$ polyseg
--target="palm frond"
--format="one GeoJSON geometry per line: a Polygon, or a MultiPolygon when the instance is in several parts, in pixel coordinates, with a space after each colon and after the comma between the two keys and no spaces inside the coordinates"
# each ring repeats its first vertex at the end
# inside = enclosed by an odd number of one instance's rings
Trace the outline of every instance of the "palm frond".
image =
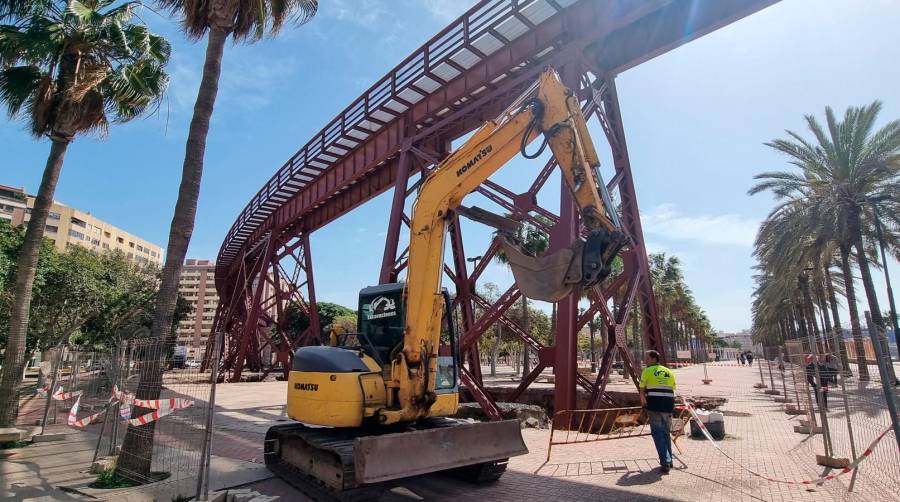
{"type": "Polygon", "coordinates": [[[40,68],[32,65],[20,66],[4,68],[0,71],[0,100],[6,104],[8,114],[11,118],[17,116],[20,112],[34,96],[38,90],[42,75],[40,68]]]}

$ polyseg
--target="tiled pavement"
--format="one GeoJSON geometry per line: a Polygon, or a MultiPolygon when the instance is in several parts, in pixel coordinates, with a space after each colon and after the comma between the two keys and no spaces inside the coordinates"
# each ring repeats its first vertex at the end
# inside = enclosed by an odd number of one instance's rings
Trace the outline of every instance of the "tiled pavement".
{"type": "MultiPolygon", "coordinates": [[[[531,453],[511,460],[509,470],[499,482],[484,486],[474,486],[443,475],[422,476],[405,482],[402,489],[386,494],[381,500],[471,500],[524,501],[613,500],[808,501],[900,501],[900,469],[892,449],[898,447],[891,433],[886,436],[871,459],[862,465],[852,493],[848,492],[850,473],[817,488],[773,483],[757,478],[724,457],[704,440],[683,439],[678,442],[683,452],[672,473],[663,476],[655,467],[654,451],[650,437],[645,437],[554,447],[550,461],[545,464],[549,431],[529,429],[522,432],[531,453]]],[[[821,436],[810,437],[793,432],[799,418],[786,415],[779,404],[752,386],[760,380],[757,368],[710,365],[708,369],[713,385],[701,385],[702,368],[697,366],[676,370],[680,393],[687,395],[719,395],[729,399],[725,407],[727,438],[719,445],[740,463],[771,477],[788,480],[811,479],[828,472],[815,464],[814,454],[823,452],[821,436]]],[[[284,383],[276,382],[219,386],[214,454],[262,463],[262,441],[265,430],[274,420],[283,420],[284,383]]],[[[855,423],[859,451],[886,422],[876,400],[858,399],[850,415],[855,423]]],[[[285,496],[287,500],[306,500],[285,483],[275,479],[256,483],[250,487],[262,493],[285,496]]],[[[839,437],[846,421],[832,406],[831,426],[838,455],[849,456],[846,438],[839,437]]],[[[833,394],[833,404],[838,402],[839,394],[833,394]]]]}

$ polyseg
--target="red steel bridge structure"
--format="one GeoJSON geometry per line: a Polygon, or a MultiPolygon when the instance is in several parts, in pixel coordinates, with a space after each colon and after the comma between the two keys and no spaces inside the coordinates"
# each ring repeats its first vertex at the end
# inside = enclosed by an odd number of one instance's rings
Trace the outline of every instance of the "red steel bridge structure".
{"type": "MultiPolygon", "coordinates": [[[[400,235],[409,220],[404,208],[424,174],[449,153],[451,142],[479,127],[487,119],[494,118],[535,81],[543,67],[554,66],[568,86],[580,94],[586,117],[599,121],[612,153],[614,173],[606,185],[620,203],[622,226],[635,244],[622,255],[624,268],[579,316],[575,295],[557,302],[554,345],[546,346],[530,335],[506,312],[521,297],[515,283],[492,303],[479,294],[475,287],[500,245],[494,240],[487,249],[467,254],[459,221],[454,216],[448,224],[451,253],[445,265],[445,286],[455,291],[455,305],[460,315],[460,346],[466,362],[460,372],[462,385],[493,419],[501,417],[497,405],[482,385],[478,338],[497,322],[537,353],[538,362],[511,396],[513,401],[547,368],[554,369],[554,410],[576,409],[577,386],[590,392],[589,407],[614,404],[604,391],[616,352],[625,354],[625,326],[636,301],[645,347],[665,352],[656,310],[615,79],[619,73],[768,6],[778,0],[483,0],[419,48],[350,104],[284,164],[245,206],[228,232],[217,257],[216,282],[220,301],[212,331],[226,333],[221,365],[235,382],[246,372],[288,371],[293,351],[300,346],[318,342],[322,327],[317,315],[314,257],[309,235],[380,194],[394,191],[380,274],[369,281],[394,282],[405,269],[407,250],[400,249],[400,235]],[[610,334],[596,379],[577,373],[577,332],[599,313],[610,334]],[[285,311],[289,303],[308,314],[309,326],[304,333],[288,332],[285,311]],[[482,256],[475,266],[467,265],[466,256],[482,256]]],[[[536,198],[556,166],[552,158],[525,192],[519,193],[490,180],[476,190],[507,212],[549,233],[551,251],[570,244],[579,233],[578,217],[567,189],[562,185],[557,208],[541,207],[536,198]]]]}

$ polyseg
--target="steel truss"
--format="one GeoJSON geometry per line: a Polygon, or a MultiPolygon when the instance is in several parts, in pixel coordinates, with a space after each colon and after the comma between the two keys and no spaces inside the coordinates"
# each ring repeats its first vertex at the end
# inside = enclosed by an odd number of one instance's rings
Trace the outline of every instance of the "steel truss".
{"type": "MultiPolygon", "coordinates": [[[[637,365],[626,345],[625,327],[637,310],[644,347],[666,353],[658,322],[637,201],[615,81],[617,73],[769,5],[774,0],[713,0],[693,2],[654,0],[628,2],[583,0],[484,0],[442,31],[356,100],[289,160],[246,206],[225,238],[217,263],[217,288],[221,297],[213,329],[227,334],[222,366],[234,382],[249,370],[262,377],[273,371],[287,372],[295,348],[318,342],[321,329],[317,313],[310,234],[377,195],[394,189],[379,282],[395,282],[405,269],[407,250],[400,250],[400,235],[410,220],[403,210],[424,175],[449,153],[451,142],[496,116],[528,87],[546,65],[554,66],[582,100],[585,117],[599,122],[610,148],[615,171],[606,186],[620,204],[622,227],[634,244],[622,254],[623,270],[586,298],[588,306],[579,316],[575,294],[557,303],[554,344],[546,346],[526,332],[508,313],[521,295],[514,283],[493,303],[478,294],[477,282],[500,248],[496,239],[480,253],[467,252],[461,225],[455,215],[448,224],[451,255],[444,267],[447,288],[454,289],[465,363],[460,376],[465,389],[493,419],[501,412],[482,382],[478,340],[498,322],[536,353],[539,361],[510,397],[516,401],[544,370],[553,369],[555,411],[576,409],[578,387],[589,393],[588,408],[615,405],[605,390],[614,361],[619,357],[628,376],[637,384],[637,365]],[[598,315],[609,334],[597,376],[590,379],[576,370],[577,333],[598,315]],[[288,307],[310,319],[302,333],[290,332],[288,307]],[[482,256],[470,272],[466,256],[482,256]]],[[[581,231],[573,202],[563,183],[556,210],[540,206],[536,199],[556,166],[551,158],[526,191],[520,194],[489,180],[476,191],[512,215],[549,233],[551,251],[569,245],[581,231]]]]}

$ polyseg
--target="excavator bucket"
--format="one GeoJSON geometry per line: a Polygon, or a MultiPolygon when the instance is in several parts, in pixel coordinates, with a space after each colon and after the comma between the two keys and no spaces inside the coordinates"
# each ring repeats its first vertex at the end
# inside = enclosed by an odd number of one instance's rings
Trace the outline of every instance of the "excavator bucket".
{"type": "Polygon", "coordinates": [[[581,258],[583,251],[583,241],[578,240],[570,247],[561,249],[553,253],[537,257],[530,256],[522,252],[519,246],[502,235],[500,239],[502,248],[517,285],[522,294],[528,298],[550,302],[556,302],[568,296],[582,279],[581,258]]]}
{"type": "Polygon", "coordinates": [[[517,242],[520,223],[510,218],[498,215],[478,207],[460,206],[454,210],[462,216],[497,229],[502,249],[519,289],[526,298],[550,302],[560,301],[578,288],[589,288],[599,283],[611,273],[612,262],[621,249],[630,244],[630,239],[619,230],[593,229],[584,240],[578,239],[570,246],[542,256],[532,256],[524,253],[517,242]]]}
{"type": "Polygon", "coordinates": [[[529,453],[521,435],[519,420],[505,420],[494,422],[461,423],[457,425],[389,434],[359,437],[354,440],[354,458],[356,481],[361,485],[381,482],[434,472],[458,468],[483,471],[475,477],[490,478],[495,472],[497,477],[504,471],[507,458],[529,453]]]}

